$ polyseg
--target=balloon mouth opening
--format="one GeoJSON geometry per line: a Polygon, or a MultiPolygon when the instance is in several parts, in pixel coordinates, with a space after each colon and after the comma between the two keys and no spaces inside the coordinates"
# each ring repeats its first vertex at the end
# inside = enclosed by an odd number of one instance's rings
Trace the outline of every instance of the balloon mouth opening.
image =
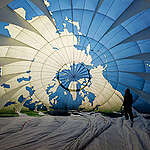
{"type": "Polygon", "coordinates": [[[64,89],[71,92],[77,92],[82,90],[83,89],[88,86],[91,80],[90,70],[83,64],[81,63],[74,64],[76,63],[71,63],[69,64],[65,64],[59,69],[57,73],[57,77],[56,77],[60,86],[64,89]]]}

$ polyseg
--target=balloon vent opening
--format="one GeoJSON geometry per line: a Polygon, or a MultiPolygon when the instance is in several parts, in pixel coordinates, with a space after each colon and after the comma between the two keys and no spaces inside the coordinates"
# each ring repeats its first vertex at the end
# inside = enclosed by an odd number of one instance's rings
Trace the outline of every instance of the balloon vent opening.
{"type": "Polygon", "coordinates": [[[61,87],[65,89],[66,90],[75,92],[79,91],[83,89],[87,86],[89,85],[91,79],[90,70],[85,65],[81,63],[75,64],[76,63],[72,63],[70,64],[66,64],[62,66],[59,70],[57,74],[57,79],[61,87]]]}

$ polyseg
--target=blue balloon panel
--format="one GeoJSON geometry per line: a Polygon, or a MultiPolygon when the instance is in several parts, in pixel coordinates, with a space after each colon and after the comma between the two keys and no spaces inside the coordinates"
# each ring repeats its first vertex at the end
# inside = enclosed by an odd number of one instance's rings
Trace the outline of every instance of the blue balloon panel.
{"type": "Polygon", "coordinates": [[[0,56],[0,66],[1,70],[0,83],[1,92],[0,101],[1,99],[0,107],[19,104],[32,110],[61,109],[80,109],[93,110],[98,107],[99,111],[111,112],[119,110],[122,104],[124,93],[126,88],[130,88],[134,99],[134,108],[141,112],[150,113],[150,61],[150,2],[143,0],[78,0],[14,0],[7,5],[9,9],[4,11],[13,16],[17,23],[14,23],[11,17],[5,19],[0,16],[0,45],[1,49],[0,56]]]}

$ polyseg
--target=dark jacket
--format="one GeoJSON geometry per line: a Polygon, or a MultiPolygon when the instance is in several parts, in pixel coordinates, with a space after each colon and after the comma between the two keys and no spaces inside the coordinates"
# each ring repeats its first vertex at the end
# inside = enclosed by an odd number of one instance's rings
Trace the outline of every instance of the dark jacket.
{"type": "Polygon", "coordinates": [[[124,106],[126,108],[132,107],[133,99],[132,98],[132,94],[128,93],[126,93],[124,97],[123,107],[124,106]]]}

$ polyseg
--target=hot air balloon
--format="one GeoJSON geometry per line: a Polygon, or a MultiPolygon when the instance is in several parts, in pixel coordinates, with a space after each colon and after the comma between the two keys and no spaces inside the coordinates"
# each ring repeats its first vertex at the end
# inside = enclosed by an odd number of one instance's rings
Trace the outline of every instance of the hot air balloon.
{"type": "Polygon", "coordinates": [[[0,109],[12,106],[19,112],[24,106],[32,110],[36,110],[41,107],[46,108],[74,110],[94,110],[98,105],[98,110],[102,112],[108,112],[119,111],[122,105],[123,98],[125,89],[129,87],[133,95],[134,104],[134,108],[141,112],[150,112],[150,103],[149,99],[150,93],[149,89],[150,83],[150,54],[150,33],[150,2],[146,0],[64,0],[1,0],[0,5],[0,68],[1,72],[0,77],[0,109]]]}
{"type": "Polygon", "coordinates": [[[0,0],[0,149],[5,150],[104,150],[146,150],[150,149],[150,81],[150,0],[0,0]]]}

